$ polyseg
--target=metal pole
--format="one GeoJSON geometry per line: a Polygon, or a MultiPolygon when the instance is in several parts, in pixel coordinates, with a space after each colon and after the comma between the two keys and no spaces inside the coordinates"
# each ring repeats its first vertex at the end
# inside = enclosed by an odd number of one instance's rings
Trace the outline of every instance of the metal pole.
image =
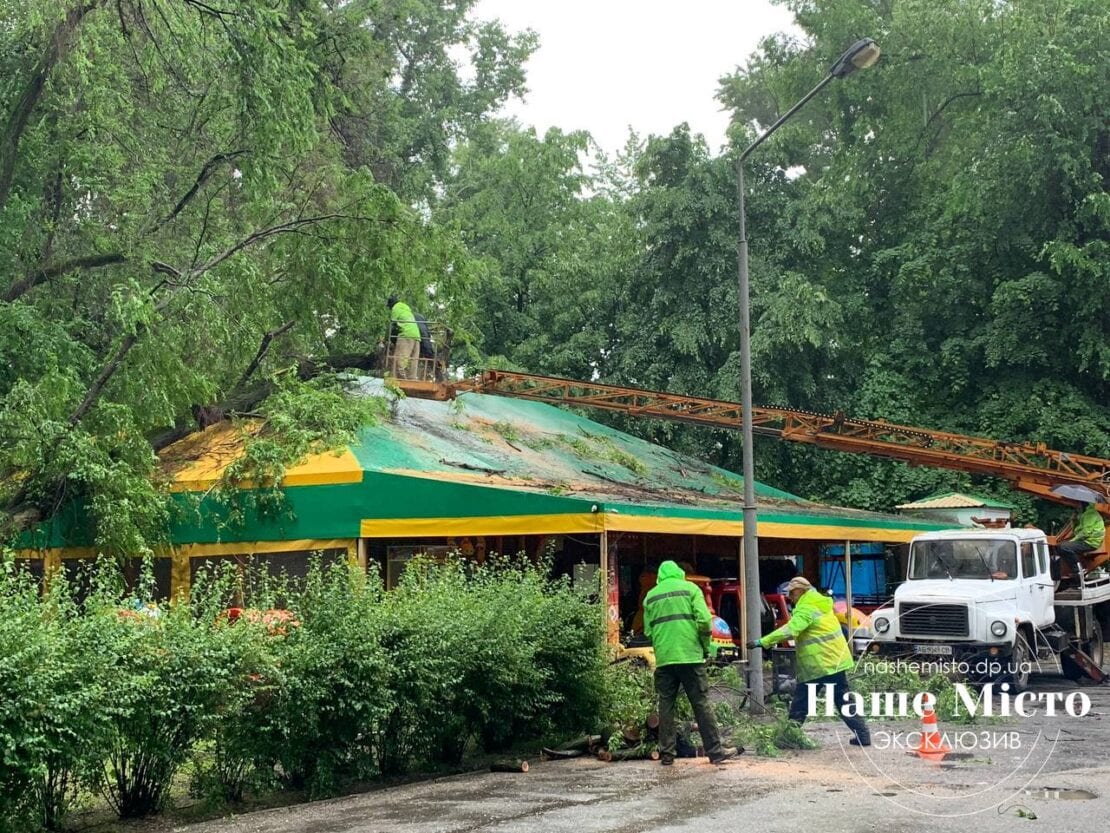
{"type": "MultiPolygon", "coordinates": [[[[757,533],[757,507],[755,495],[752,402],[751,350],[749,278],[745,204],[744,161],[764,141],[834,78],[829,74],[740,154],[736,164],[736,180],[739,220],[738,263],[742,406],[743,543],[745,567],[743,576],[745,623],[749,639],[757,639],[761,633],[761,603],[757,533]]],[[[748,676],[749,703],[753,712],[761,714],[765,697],[761,649],[749,651],[748,676]]]]}
{"type": "MultiPolygon", "coordinates": [[[[744,647],[742,648],[741,659],[746,663],[750,663],[751,658],[750,653],[746,646],[749,640],[747,615],[740,616],[739,624],[741,633],[741,642],[744,647]]],[[[738,552],[739,564],[739,569],[738,573],[741,590],[747,585],[746,577],[745,558],[743,542],[743,538],[741,538],[739,544],[738,552]]]]}
{"type": "MultiPolygon", "coordinates": [[[[736,176],[739,216],[738,272],[740,300],[741,353],[743,472],[744,484],[743,541],[745,560],[744,580],[745,621],[752,639],[760,633],[760,601],[756,506],[754,490],[754,455],[753,446],[749,284],[743,165],[752,152],[836,77],[844,77],[856,69],[871,66],[878,57],[878,48],[871,39],[862,39],[845,52],[823,79],[808,93],[785,113],[738,156],[736,176]]],[[[755,649],[749,664],[749,693],[753,711],[762,711],[764,693],[761,650],[755,649]]]]}
{"type": "MultiPolygon", "coordinates": [[[[828,84],[835,77],[829,74],[808,93],[794,105],[743,151],[738,159],[741,164],[746,160],[750,154],[828,84]]],[[[742,230],[743,237],[743,225],[742,230]]]]}
{"type": "MultiPolygon", "coordinates": [[[[744,617],[748,639],[758,639],[761,634],[761,602],[757,534],[757,507],[755,493],[753,439],[749,280],[746,226],[743,160],[742,156],[737,165],[737,194],[739,209],[739,236],[738,267],[740,306],[740,338],[741,357],[743,513],[743,537],[744,573],[742,581],[744,590],[744,617]]],[[[748,680],[749,702],[753,712],[762,713],[765,693],[763,680],[762,651],[758,648],[748,653],[748,680]]]]}
{"type": "Polygon", "coordinates": [[[853,599],[852,576],[852,567],[850,551],[851,546],[851,542],[846,540],[845,545],[844,567],[845,569],[845,585],[847,612],[847,617],[849,637],[849,645],[851,648],[852,642],[853,625],[852,620],[853,599]]]}

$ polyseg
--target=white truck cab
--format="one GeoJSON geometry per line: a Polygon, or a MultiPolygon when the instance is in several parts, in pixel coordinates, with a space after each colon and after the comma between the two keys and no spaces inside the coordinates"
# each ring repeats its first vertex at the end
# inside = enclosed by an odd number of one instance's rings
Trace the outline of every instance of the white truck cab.
{"type": "Polygon", "coordinates": [[[1110,579],[1093,579],[1093,584],[1076,591],[1072,600],[1056,593],[1047,539],[1043,531],[1032,529],[970,529],[928,533],[915,537],[911,544],[906,581],[897,588],[892,605],[872,613],[873,640],[868,652],[885,656],[913,656],[919,660],[944,660],[983,672],[982,676],[1005,676],[1022,689],[1036,660],[1063,651],[1068,643],[1080,648],[1102,663],[1102,633],[1100,622],[1110,605],[1110,579]]]}

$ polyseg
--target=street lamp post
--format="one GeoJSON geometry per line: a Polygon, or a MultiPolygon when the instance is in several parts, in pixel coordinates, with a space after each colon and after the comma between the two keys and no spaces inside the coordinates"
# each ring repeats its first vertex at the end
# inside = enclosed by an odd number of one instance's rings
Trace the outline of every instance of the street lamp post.
{"type": "MultiPolygon", "coordinates": [[[[742,410],[742,469],[744,485],[743,531],[744,577],[746,630],[749,640],[757,639],[761,631],[761,602],[757,534],[757,508],[755,496],[752,409],[751,343],[748,256],[745,209],[744,163],[751,153],[834,79],[845,77],[856,70],[871,67],[878,59],[881,51],[872,39],[866,38],[858,41],[845,51],[817,85],[764,132],[741,153],[736,164],[736,183],[739,212],[738,268],[740,304],[742,410]]],[[[748,678],[749,700],[753,711],[762,711],[764,692],[761,652],[758,647],[748,654],[748,678]]]]}

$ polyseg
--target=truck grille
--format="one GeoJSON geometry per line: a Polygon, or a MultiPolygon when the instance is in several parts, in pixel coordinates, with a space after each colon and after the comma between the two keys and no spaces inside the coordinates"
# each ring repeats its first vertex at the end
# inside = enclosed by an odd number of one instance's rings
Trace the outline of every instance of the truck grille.
{"type": "Polygon", "coordinates": [[[925,636],[964,637],[969,636],[969,624],[968,609],[966,605],[948,604],[904,603],[899,606],[899,621],[900,631],[902,635],[925,636]]]}

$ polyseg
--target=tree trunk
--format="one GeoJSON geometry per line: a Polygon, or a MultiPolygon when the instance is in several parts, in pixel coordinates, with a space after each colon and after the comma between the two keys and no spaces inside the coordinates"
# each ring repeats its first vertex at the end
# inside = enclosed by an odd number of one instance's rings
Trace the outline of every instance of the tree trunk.
{"type": "Polygon", "coordinates": [[[516,759],[502,759],[490,763],[490,772],[521,773],[527,773],[529,770],[529,765],[526,760],[516,759]]]}
{"type": "Polygon", "coordinates": [[[6,205],[14,176],[20,143],[29,120],[40,100],[50,74],[69,48],[74,34],[83,18],[99,4],[102,0],[93,0],[72,5],[64,19],[55,26],[39,59],[22,87],[22,91],[9,115],[0,138],[0,210],[6,205]]]}

